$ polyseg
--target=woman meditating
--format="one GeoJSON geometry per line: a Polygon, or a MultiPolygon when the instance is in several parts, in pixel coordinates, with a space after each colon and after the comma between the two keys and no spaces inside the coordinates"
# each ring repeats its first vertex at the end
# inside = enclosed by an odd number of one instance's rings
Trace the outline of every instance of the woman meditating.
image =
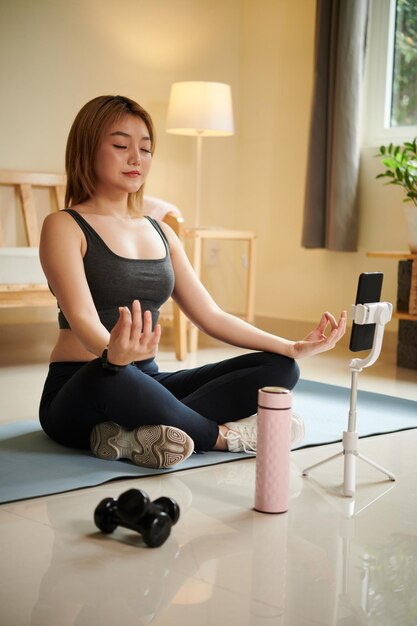
{"type": "MultiPolygon", "coordinates": [[[[45,219],[41,233],[40,256],[45,274],[58,303],[59,336],[51,354],[49,369],[40,404],[40,422],[45,432],[54,440],[66,446],[89,449],[101,459],[126,458],[139,465],[155,468],[168,468],[186,459],[194,451],[223,450],[256,452],[256,424],[257,390],[269,384],[293,389],[299,377],[298,359],[331,349],[346,331],[346,311],[338,321],[329,313],[325,313],[316,328],[303,340],[291,341],[263,331],[221,309],[213,300],[194,272],[181,243],[169,226],[142,215],[141,202],[155,147],[155,134],[150,115],[136,102],[121,96],[101,96],[90,101],[78,112],[69,134],[66,152],[67,189],[65,210],[51,214],[45,219]],[[194,325],[215,339],[252,351],[244,355],[199,367],[167,373],[159,371],[156,358],[161,331],[158,319],[160,306],[171,296],[194,325]]],[[[300,436],[302,425],[293,417],[293,441],[300,436]]]]}

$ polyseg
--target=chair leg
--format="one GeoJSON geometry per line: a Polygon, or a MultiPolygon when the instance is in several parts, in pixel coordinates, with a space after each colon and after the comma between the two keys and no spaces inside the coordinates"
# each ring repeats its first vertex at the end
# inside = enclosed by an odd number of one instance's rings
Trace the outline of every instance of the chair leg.
{"type": "Polygon", "coordinates": [[[190,352],[193,353],[197,351],[198,347],[198,328],[193,325],[191,325],[190,332],[190,352]]]}
{"type": "MultiPolygon", "coordinates": [[[[192,263],[193,267],[196,274],[199,279],[201,278],[202,252],[203,252],[202,245],[202,240],[201,236],[197,236],[193,238],[192,263]]],[[[194,324],[191,324],[190,331],[190,341],[189,348],[191,353],[196,352],[198,348],[199,330],[194,324]]]]}
{"type": "Polygon", "coordinates": [[[254,310],[255,288],[255,239],[253,238],[248,241],[248,257],[247,280],[246,305],[246,318],[245,318],[248,322],[253,323],[254,319],[254,310]]]}
{"type": "Polygon", "coordinates": [[[184,314],[179,308],[177,304],[173,302],[173,318],[174,340],[176,358],[179,360],[184,360],[187,356],[187,320],[184,314]]]}

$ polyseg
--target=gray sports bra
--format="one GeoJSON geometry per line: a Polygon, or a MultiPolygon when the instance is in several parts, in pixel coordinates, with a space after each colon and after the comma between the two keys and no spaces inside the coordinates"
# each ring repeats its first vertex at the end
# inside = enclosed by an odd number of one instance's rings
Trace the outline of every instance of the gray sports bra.
{"type": "MultiPolygon", "coordinates": [[[[72,209],[66,209],[67,213],[71,215],[78,224],[86,237],[87,245],[87,250],[83,259],[86,277],[99,317],[106,329],[110,331],[116,323],[119,316],[118,310],[119,306],[126,306],[130,309],[134,299],[138,299],[141,305],[142,311],[150,310],[152,314],[153,326],[157,323],[159,316],[159,309],[171,294],[174,286],[174,274],[170,257],[169,245],[166,237],[159,225],[153,218],[145,217],[160,234],[165,246],[166,255],[159,259],[132,259],[119,256],[110,250],[103,240],[81,215],[72,209]]],[[[59,308],[58,321],[60,329],[70,329],[69,323],[59,308]]]]}

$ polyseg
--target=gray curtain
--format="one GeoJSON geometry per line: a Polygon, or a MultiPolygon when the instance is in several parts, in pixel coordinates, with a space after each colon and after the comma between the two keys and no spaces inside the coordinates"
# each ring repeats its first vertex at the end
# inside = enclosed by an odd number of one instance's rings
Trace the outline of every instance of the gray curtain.
{"type": "Polygon", "coordinates": [[[311,117],[302,244],[306,248],[323,248],[339,251],[356,251],[358,218],[357,197],[357,187],[360,149],[359,136],[360,98],[364,59],[368,6],[368,0],[317,0],[316,18],[315,79],[311,117]]]}

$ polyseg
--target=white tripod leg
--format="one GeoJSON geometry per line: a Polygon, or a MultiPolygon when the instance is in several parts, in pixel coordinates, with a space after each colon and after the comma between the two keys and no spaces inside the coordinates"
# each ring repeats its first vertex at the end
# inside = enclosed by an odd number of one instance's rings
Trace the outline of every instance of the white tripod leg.
{"type": "Polygon", "coordinates": [[[356,455],[357,457],[368,464],[387,476],[391,481],[395,481],[396,480],[395,475],[382,466],[376,463],[367,457],[358,452],[356,455]]]}
{"type": "Polygon", "coordinates": [[[343,455],[343,451],[338,453],[337,453],[330,457],[314,464],[306,468],[302,471],[302,475],[304,476],[308,476],[308,475],[311,470],[328,463],[329,462],[343,455]]]}

